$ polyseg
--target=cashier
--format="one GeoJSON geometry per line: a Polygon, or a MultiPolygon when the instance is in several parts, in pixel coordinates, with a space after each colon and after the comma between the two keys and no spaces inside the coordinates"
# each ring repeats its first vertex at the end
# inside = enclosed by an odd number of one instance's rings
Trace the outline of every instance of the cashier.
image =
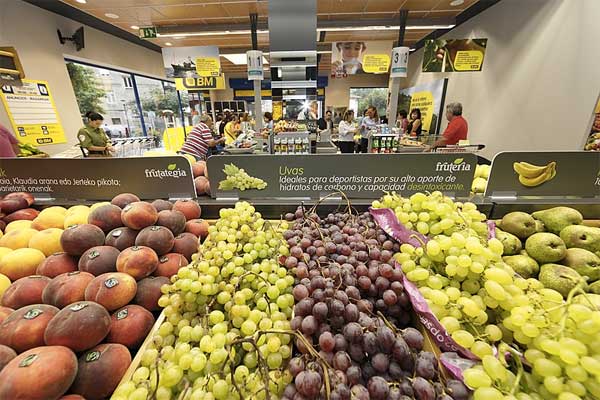
{"type": "Polygon", "coordinates": [[[332,132],[333,128],[332,112],[328,110],[326,112],[324,117],[318,119],[317,123],[319,131],[319,133],[325,131],[332,132]]]}
{"type": "Polygon", "coordinates": [[[86,116],[88,120],[87,124],[79,130],[77,136],[81,147],[88,151],[88,157],[111,157],[114,151],[105,132],[100,127],[103,123],[103,116],[95,112],[88,112],[86,116]]]}
{"type": "Polygon", "coordinates": [[[441,138],[434,143],[431,147],[441,147],[451,145],[455,145],[459,143],[459,141],[467,139],[468,131],[468,124],[462,115],[463,108],[461,103],[451,103],[446,106],[446,118],[449,122],[446,129],[443,133],[441,138]]]}

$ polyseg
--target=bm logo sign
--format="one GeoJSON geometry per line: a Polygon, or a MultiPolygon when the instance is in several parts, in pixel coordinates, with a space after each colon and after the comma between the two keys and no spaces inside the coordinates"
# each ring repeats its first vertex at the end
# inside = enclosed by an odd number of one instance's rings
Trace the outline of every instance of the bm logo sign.
{"type": "Polygon", "coordinates": [[[176,78],[176,90],[191,90],[214,89],[225,89],[225,80],[223,75],[216,77],[209,77],[187,78],[176,78]]]}

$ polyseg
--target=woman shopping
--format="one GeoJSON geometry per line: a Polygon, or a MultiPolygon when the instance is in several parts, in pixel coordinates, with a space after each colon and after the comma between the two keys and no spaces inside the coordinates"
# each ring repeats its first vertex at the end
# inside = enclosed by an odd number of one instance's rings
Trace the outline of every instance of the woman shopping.
{"type": "Polygon", "coordinates": [[[225,126],[224,133],[225,141],[226,145],[231,145],[236,139],[240,132],[239,122],[237,114],[233,114],[225,126]]]}
{"type": "Polygon", "coordinates": [[[353,153],[355,147],[354,136],[357,131],[357,127],[354,122],[354,111],[350,109],[345,112],[342,120],[339,124],[338,130],[339,134],[339,146],[341,153],[347,154],[348,153],[353,153]]]}
{"type": "Polygon", "coordinates": [[[100,127],[105,119],[101,115],[95,112],[88,112],[86,115],[88,121],[86,125],[80,129],[77,135],[81,148],[86,149],[88,153],[87,157],[112,157],[112,153],[114,153],[114,148],[112,147],[106,134],[100,127]]]}
{"type": "Polygon", "coordinates": [[[410,117],[410,121],[407,128],[406,132],[408,136],[415,137],[421,137],[422,131],[421,112],[419,108],[414,108],[411,112],[410,117]]]}
{"type": "Polygon", "coordinates": [[[360,148],[360,153],[368,153],[368,142],[369,134],[371,130],[376,128],[379,123],[379,118],[377,110],[374,106],[369,106],[366,113],[367,115],[363,118],[361,123],[359,127],[361,135],[360,148]]]}

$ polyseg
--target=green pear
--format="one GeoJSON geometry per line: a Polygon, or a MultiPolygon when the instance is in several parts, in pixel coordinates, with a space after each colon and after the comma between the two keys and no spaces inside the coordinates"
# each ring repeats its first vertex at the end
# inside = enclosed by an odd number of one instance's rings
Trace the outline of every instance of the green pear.
{"type": "Polygon", "coordinates": [[[600,277],[600,258],[595,254],[587,250],[579,248],[568,248],[566,252],[565,256],[561,263],[573,269],[583,276],[587,276],[589,282],[597,281],[600,277]]]}
{"type": "Polygon", "coordinates": [[[545,232],[546,230],[544,223],[541,221],[537,220],[535,221],[536,225],[536,232],[545,232]]]}
{"type": "Polygon", "coordinates": [[[519,238],[509,233],[503,231],[499,229],[496,229],[496,238],[502,242],[504,248],[503,255],[511,255],[518,254],[522,249],[522,244],[519,238]]]}
{"type": "Polygon", "coordinates": [[[549,263],[541,266],[539,276],[539,281],[547,288],[555,290],[562,294],[566,298],[570,292],[583,278],[573,269],[562,265],[549,263]]]}
{"type": "Polygon", "coordinates": [[[516,236],[521,239],[525,239],[527,238],[536,232],[536,224],[534,218],[530,215],[524,212],[516,211],[505,215],[502,219],[501,223],[501,227],[504,231],[512,234],[516,236]]]}
{"type": "Polygon", "coordinates": [[[519,275],[524,278],[536,278],[539,271],[539,266],[537,262],[532,258],[527,255],[518,254],[520,255],[504,256],[503,261],[507,264],[519,275]]]}
{"type": "Polygon", "coordinates": [[[600,280],[595,282],[594,282],[588,286],[588,292],[593,294],[600,295],[600,280]]]}
{"type": "Polygon", "coordinates": [[[535,212],[531,215],[536,219],[543,222],[548,231],[556,234],[560,234],[561,230],[570,225],[578,225],[582,223],[583,217],[581,213],[573,208],[559,206],[561,207],[556,207],[545,210],[535,212]]]}
{"type": "Polygon", "coordinates": [[[600,251],[600,228],[584,226],[582,225],[571,225],[561,229],[560,236],[568,248],[576,247],[585,249],[595,253],[600,251]]]}
{"type": "Polygon", "coordinates": [[[565,244],[561,238],[555,234],[544,232],[536,233],[530,236],[525,243],[525,248],[529,256],[536,260],[540,264],[557,262],[563,259],[566,252],[566,248],[565,244]]]}

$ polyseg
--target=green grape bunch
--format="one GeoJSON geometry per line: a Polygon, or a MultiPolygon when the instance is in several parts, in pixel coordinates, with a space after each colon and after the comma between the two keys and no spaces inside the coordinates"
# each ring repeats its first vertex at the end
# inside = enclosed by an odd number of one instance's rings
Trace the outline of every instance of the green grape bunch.
{"type": "Polygon", "coordinates": [[[262,179],[250,176],[244,169],[236,167],[232,162],[231,164],[226,164],[223,170],[226,176],[225,180],[221,181],[219,184],[219,190],[229,191],[236,189],[243,191],[250,189],[264,190],[267,186],[267,183],[262,179]]]}
{"type": "Polygon", "coordinates": [[[163,309],[164,320],[141,356],[141,362],[130,380],[119,386],[113,395],[112,400],[138,400],[150,398],[165,400],[184,398],[189,400],[256,399],[277,398],[292,379],[291,374],[283,368],[292,355],[292,333],[290,323],[295,301],[292,293],[293,275],[277,261],[290,253],[281,232],[287,228],[287,221],[275,226],[261,217],[249,203],[239,201],[233,209],[221,209],[219,221],[209,227],[208,237],[200,247],[197,258],[191,265],[181,268],[168,285],[163,286],[159,304],[163,309]]]}

